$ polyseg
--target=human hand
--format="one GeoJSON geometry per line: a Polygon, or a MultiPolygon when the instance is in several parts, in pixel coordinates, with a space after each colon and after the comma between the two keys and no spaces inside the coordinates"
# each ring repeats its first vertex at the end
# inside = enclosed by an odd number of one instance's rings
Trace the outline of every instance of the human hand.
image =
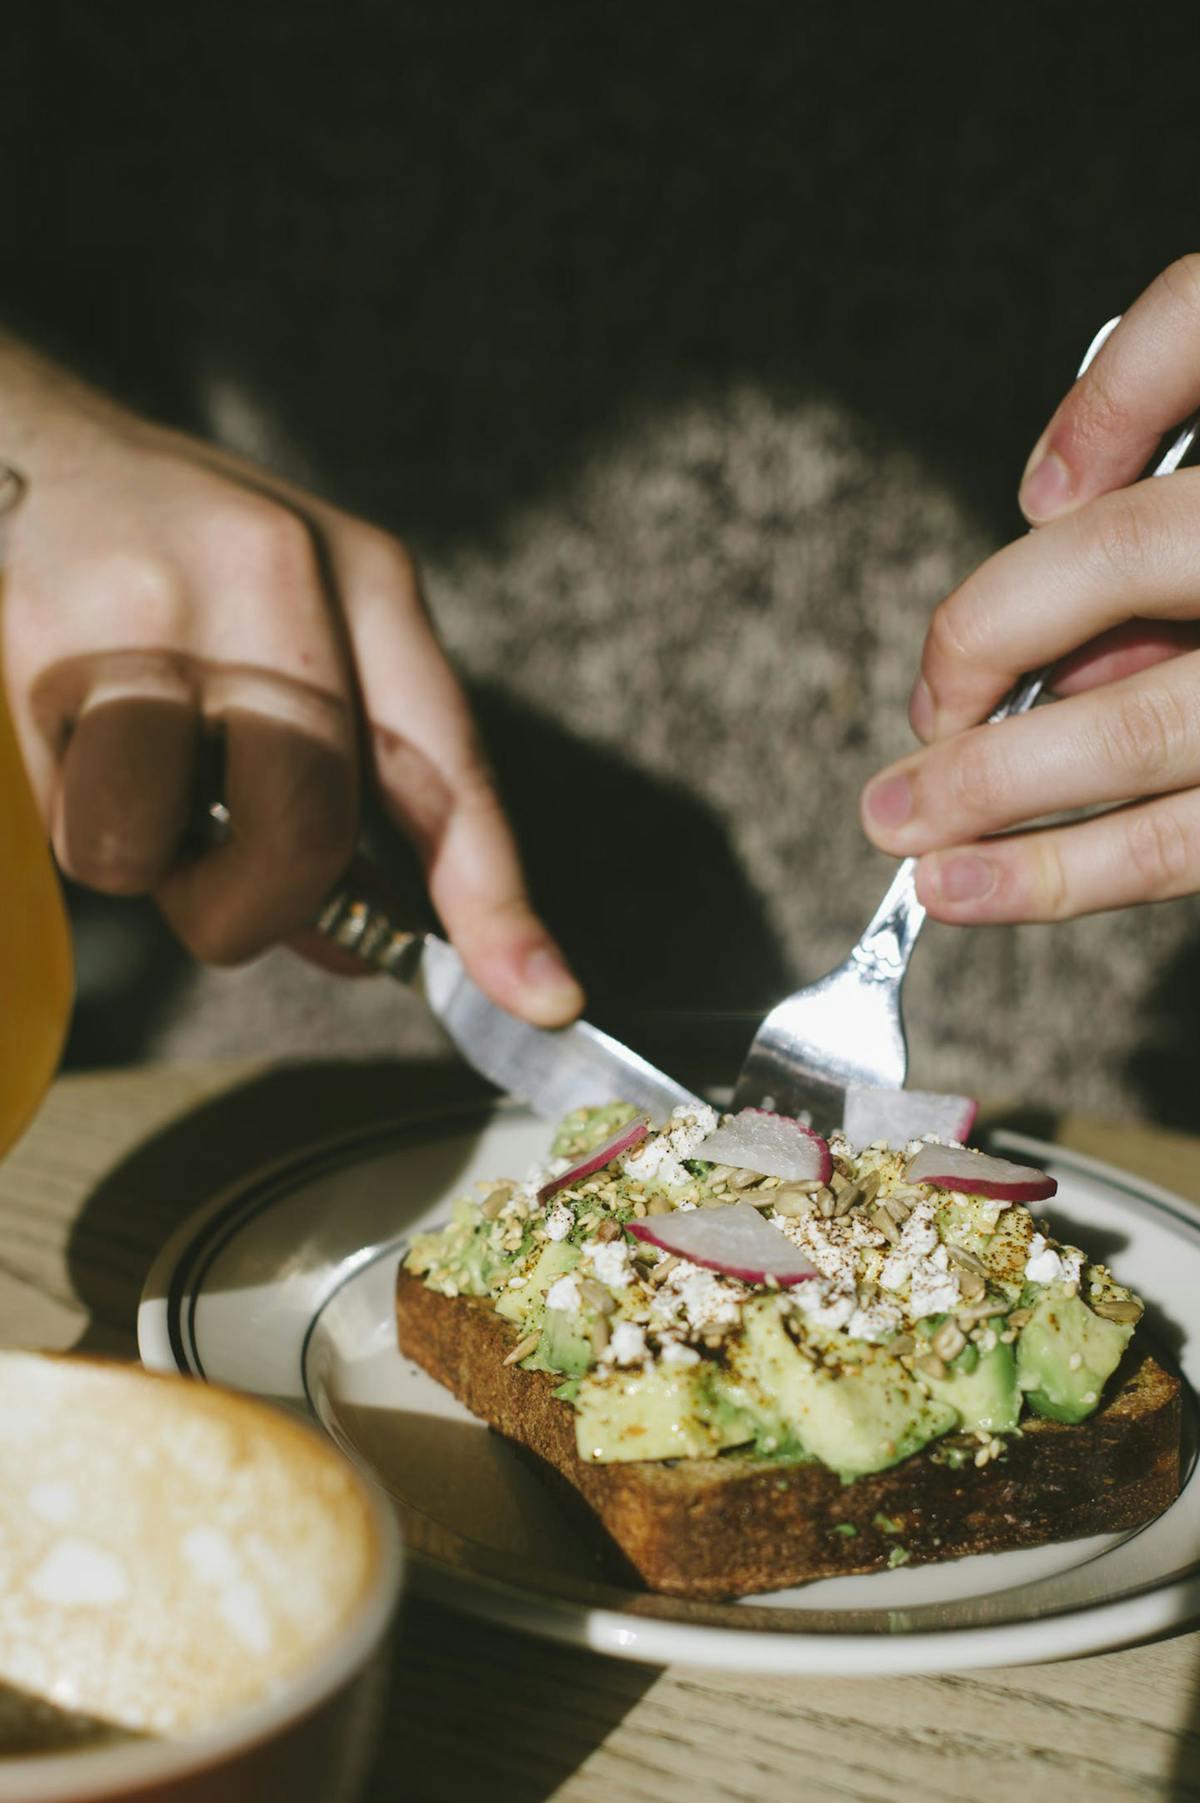
{"type": "Polygon", "coordinates": [[[910,723],[927,747],[872,779],[863,796],[863,828],[882,850],[918,857],[917,894],[936,919],[965,922],[1054,920],[1200,890],[1200,471],[1136,482],[1163,434],[1200,404],[1200,256],[1189,256],[1168,268],[1133,306],[1058,408],[1032,454],[1020,490],[1021,507],[1036,530],[993,556],[935,610],[910,704],[910,723]],[[1021,672],[1050,665],[1057,704],[992,726],[978,726],[1021,672]],[[1068,824],[1031,824],[1082,808],[1106,810],[1068,824]]]}
{"type": "Polygon", "coordinates": [[[203,960],[233,964],[305,931],[357,842],[360,790],[367,779],[421,856],[432,901],[476,982],[499,1004],[541,1025],[559,1025],[577,1013],[583,997],[529,903],[513,838],[481,754],[467,700],[434,635],[411,559],[396,538],[209,446],[144,422],[16,346],[0,342],[0,395],[14,439],[5,439],[31,483],[12,541],[0,641],[12,714],[34,790],[62,869],[83,884],[113,894],[151,893],[182,941],[203,960]],[[197,855],[186,845],[203,755],[219,744],[233,833],[225,844],[197,855]]]}

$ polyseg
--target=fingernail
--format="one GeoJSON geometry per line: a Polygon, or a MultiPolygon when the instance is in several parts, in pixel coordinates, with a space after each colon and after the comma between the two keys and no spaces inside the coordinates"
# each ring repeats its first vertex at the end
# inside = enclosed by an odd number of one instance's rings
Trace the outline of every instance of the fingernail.
{"type": "Polygon", "coordinates": [[[932,736],[934,724],[935,710],[931,692],[924,677],[919,676],[913,688],[908,705],[908,712],[910,723],[917,736],[923,739],[932,736]]]}
{"type": "Polygon", "coordinates": [[[935,872],[936,886],[941,897],[948,902],[966,902],[983,899],[995,885],[996,869],[991,861],[975,854],[947,858],[937,866],[935,872]]]}
{"type": "Polygon", "coordinates": [[[1032,520],[1043,520],[1052,517],[1069,503],[1071,496],[1071,477],[1065,462],[1055,451],[1047,450],[1038,457],[1036,451],[1019,489],[1019,504],[1026,517],[1032,520]]]}
{"type": "Polygon", "coordinates": [[[912,786],[907,776],[899,774],[880,779],[868,789],[865,803],[867,812],[873,821],[884,827],[898,827],[908,820],[913,810],[912,786]]]}

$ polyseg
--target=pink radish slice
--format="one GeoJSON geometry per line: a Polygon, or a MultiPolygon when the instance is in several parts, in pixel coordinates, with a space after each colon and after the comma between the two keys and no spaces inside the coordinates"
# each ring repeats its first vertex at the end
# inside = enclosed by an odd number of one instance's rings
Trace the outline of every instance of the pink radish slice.
{"type": "Polygon", "coordinates": [[[783,1288],[818,1275],[814,1267],[777,1228],[770,1226],[750,1203],[740,1202],[732,1205],[703,1209],[675,1210],[670,1213],[628,1223],[629,1230],[634,1236],[691,1262],[758,1285],[772,1277],[783,1288]]]}
{"type": "Polygon", "coordinates": [[[895,1148],[904,1146],[909,1140],[931,1134],[940,1138],[966,1142],[978,1112],[978,1103],[969,1098],[948,1094],[859,1086],[852,1086],[847,1090],[843,1121],[843,1133],[852,1146],[858,1149],[880,1142],[895,1148]]]}
{"type": "Polygon", "coordinates": [[[906,1168],[907,1179],[913,1183],[926,1183],[956,1192],[982,1196],[998,1200],[1027,1203],[1047,1199],[1057,1192],[1057,1180],[1034,1168],[1020,1165],[965,1149],[925,1145],[909,1161],[906,1168]]]}
{"type": "Polygon", "coordinates": [[[561,1189],[584,1179],[607,1166],[619,1156],[641,1142],[649,1132],[649,1123],[645,1116],[638,1115],[624,1125],[607,1141],[561,1175],[548,1181],[538,1192],[538,1201],[545,1202],[561,1189]]]}
{"type": "Polygon", "coordinates": [[[715,1129],[696,1149],[694,1157],[792,1181],[827,1182],[832,1174],[832,1161],[826,1141],[794,1118],[750,1107],[715,1129]]]}

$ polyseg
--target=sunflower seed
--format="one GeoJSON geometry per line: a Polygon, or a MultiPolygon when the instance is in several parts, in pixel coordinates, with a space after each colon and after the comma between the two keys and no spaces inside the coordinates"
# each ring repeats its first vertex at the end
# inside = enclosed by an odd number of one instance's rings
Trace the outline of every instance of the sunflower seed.
{"type": "Polygon", "coordinates": [[[882,1232],[889,1242],[894,1245],[899,1243],[901,1235],[900,1230],[890,1214],[884,1206],[877,1206],[869,1217],[871,1223],[878,1231],[882,1232]]]}
{"type": "Polygon", "coordinates": [[[534,1332],[527,1335],[516,1344],[502,1362],[506,1366],[515,1364],[533,1352],[536,1348],[541,1337],[539,1332],[534,1332]]]}
{"type": "Polygon", "coordinates": [[[931,1345],[934,1353],[944,1361],[952,1361],[963,1349],[966,1343],[966,1337],[956,1321],[948,1319],[937,1331],[932,1338],[931,1345]]]}
{"type": "Polygon", "coordinates": [[[1135,1324],[1140,1320],[1144,1311],[1142,1305],[1136,1299],[1105,1298],[1091,1302],[1092,1311],[1100,1317],[1118,1324],[1135,1324]]]}
{"type": "Polygon", "coordinates": [[[604,1285],[592,1278],[583,1278],[579,1284],[580,1294],[591,1306],[603,1315],[610,1315],[616,1310],[615,1299],[604,1285]]]}

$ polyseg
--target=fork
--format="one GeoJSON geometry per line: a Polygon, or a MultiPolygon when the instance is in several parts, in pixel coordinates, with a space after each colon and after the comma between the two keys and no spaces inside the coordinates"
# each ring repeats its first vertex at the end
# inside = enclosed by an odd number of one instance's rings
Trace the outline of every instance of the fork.
{"type": "MultiPolygon", "coordinates": [[[[762,1021],[740,1071],[733,1098],[733,1108],[760,1106],[804,1117],[827,1130],[842,1123],[846,1089],[854,1085],[902,1089],[907,1075],[907,1048],[901,1004],[901,987],[926,911],[915,895],[915,859],[904,859],[864,934],[841,966],[777,1004],[762,1021]]],[[[1022,677],[988,718],[990,724],[1027,711],[1040,696],[1050,667],[1022,677]]],[[[1200,412],[1190,418],[1146,475],[1166,475],[1176,470],[1193,443],[1200,420],[1200,412]]],[[[1078,372],[1082,376],[1121,316],[1108,321],[1091,343],[1078,372]]]]}

